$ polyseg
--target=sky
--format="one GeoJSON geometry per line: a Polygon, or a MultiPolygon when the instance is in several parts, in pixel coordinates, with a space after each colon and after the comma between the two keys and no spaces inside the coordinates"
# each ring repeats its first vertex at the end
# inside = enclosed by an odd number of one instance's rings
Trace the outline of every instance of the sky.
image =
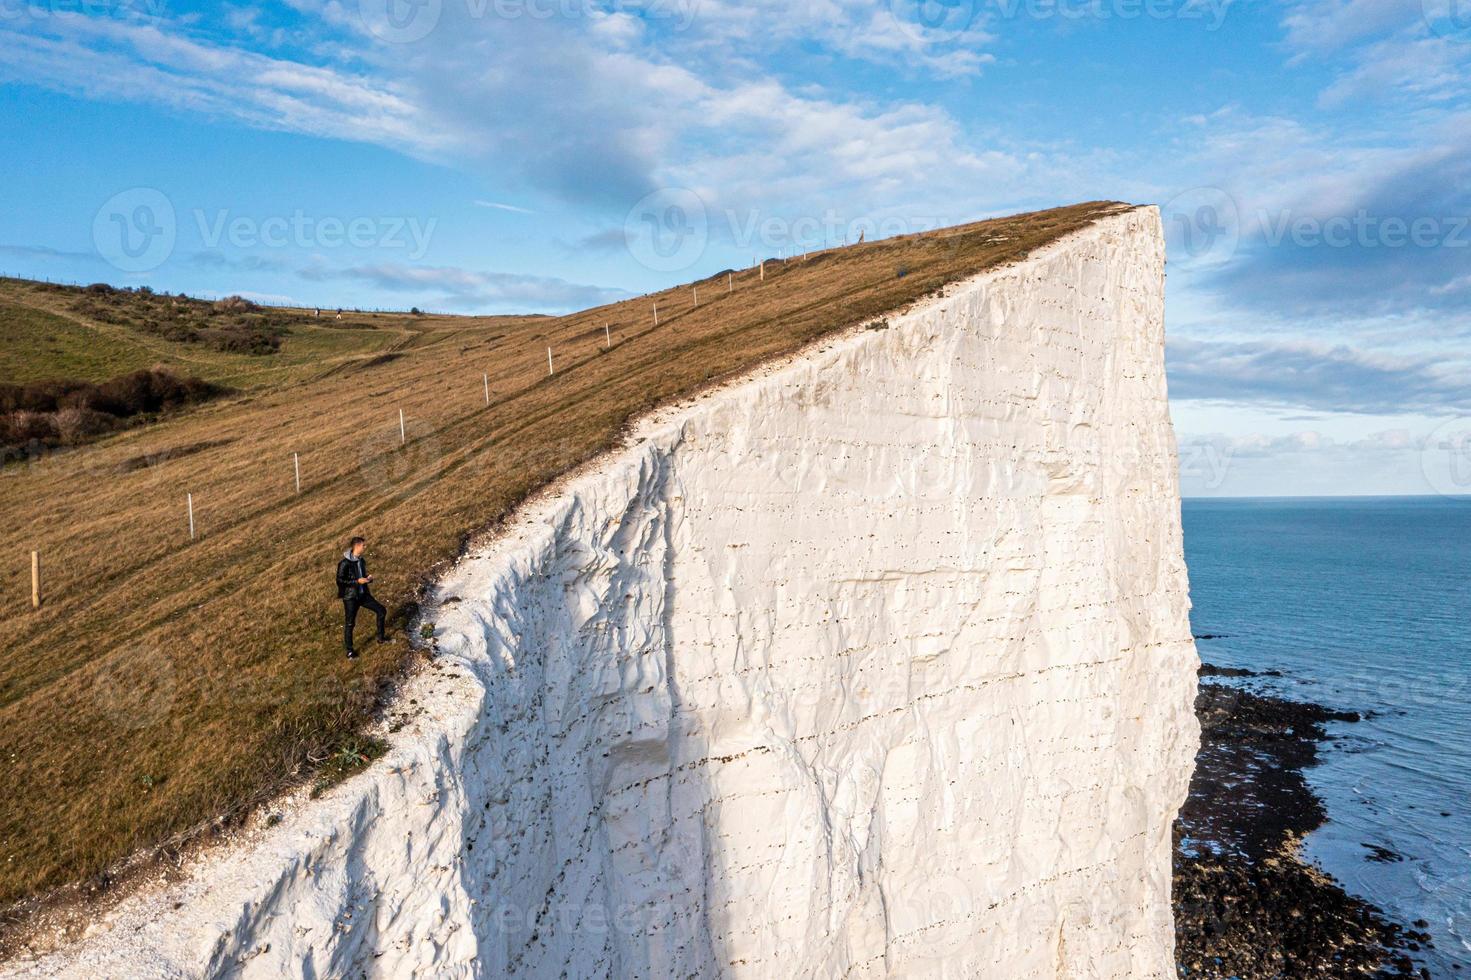
{"type": "Polygon", "coordinates": [[[295,0],[255,5],[157,0],[0,0],[0,273],[297,304],[473,313],[574,311],[774,255],[1085,200],[1112,199],[1160,205],[1168,243],[1167,367],[1186,495],[1471,494],[1471,0],[611,0],[295,0]]]}

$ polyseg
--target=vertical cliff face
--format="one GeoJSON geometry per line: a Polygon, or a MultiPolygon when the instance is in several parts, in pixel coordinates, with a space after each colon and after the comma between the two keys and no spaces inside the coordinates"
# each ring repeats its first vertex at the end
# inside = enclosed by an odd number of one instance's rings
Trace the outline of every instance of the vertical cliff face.
{"type": "Polygon", "coordinates": [[[123,943],[178,971],[391,976],[819,976],[1174,977],[1169,825],[1185,795],[1198,735],[1191,710],[1196,663],[1188,625],[1174,452],[1163,374],[1163,245],[1152,208],[1110,217],[1016,265],[950,288],[943,296],[647,421],[632,444],[533,505],[507,536],[468,557],[441,582],[435,620],[441,666],[418,681],[413,699],[435,707],[401,734],[391,758],[225,862],[161,928],[114,929],[70,961],[115,966],[123,943]]]}

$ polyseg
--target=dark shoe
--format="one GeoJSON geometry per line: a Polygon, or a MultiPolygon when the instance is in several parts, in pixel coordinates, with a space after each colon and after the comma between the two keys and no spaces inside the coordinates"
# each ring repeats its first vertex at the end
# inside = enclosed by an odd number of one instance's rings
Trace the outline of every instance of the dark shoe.
{"type": "Polygon", "coordinates": [[[346,655],[347,659],[354,659],[358,658],[359,654],[353,650],[347,650],[346,655]]]}
{"type": "Polygon", "coordinates": [[[377,642],[380,644],[385,644],[391,642],[391,637],[387,635],[381,634],[377,638],[377,642]]]}

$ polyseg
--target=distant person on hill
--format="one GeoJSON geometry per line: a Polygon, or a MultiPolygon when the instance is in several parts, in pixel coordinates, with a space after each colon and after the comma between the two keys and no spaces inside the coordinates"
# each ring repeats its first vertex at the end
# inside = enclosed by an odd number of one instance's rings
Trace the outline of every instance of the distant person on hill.
{"type": "Polygon", "coordinates": [[[353,537],[337,568],[336,578],[339,597],[343,602],[345,618],[344,639],[347,658],[352,659],[358,656],[354,646],[353,634],[358,610],[364,608],[374,612],[377,620],[377,638],[380,643],[389,641],[385,631],[386,608],[370,594],[370,587],[373,577],[368,574],[363,556],[366,549],[366,540],[361,537],[353,537]]]}

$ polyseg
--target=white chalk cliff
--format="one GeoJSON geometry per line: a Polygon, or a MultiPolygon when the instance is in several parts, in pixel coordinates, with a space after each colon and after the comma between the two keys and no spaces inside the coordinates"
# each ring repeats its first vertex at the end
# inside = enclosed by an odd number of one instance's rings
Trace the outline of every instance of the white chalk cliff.
{"type": "Polygon", "coordinates": [[[1104,219],[1014,265],[975,276],[869,330],[858,328],[644,422],[632,441],[526,508],[508,533],[468,554],[440,583],[432,620],[440,656],[403,696],[424,708],[375,767],[224,853],[206,854],[184,879],[125,902],[78,945],[10,971],[38,975],[313,977],[1174,977],[1170,829],[1193,767],[1195,669],[1163,359],[1163,248],[1157,211],[1139,208],[1104,219]]]}

